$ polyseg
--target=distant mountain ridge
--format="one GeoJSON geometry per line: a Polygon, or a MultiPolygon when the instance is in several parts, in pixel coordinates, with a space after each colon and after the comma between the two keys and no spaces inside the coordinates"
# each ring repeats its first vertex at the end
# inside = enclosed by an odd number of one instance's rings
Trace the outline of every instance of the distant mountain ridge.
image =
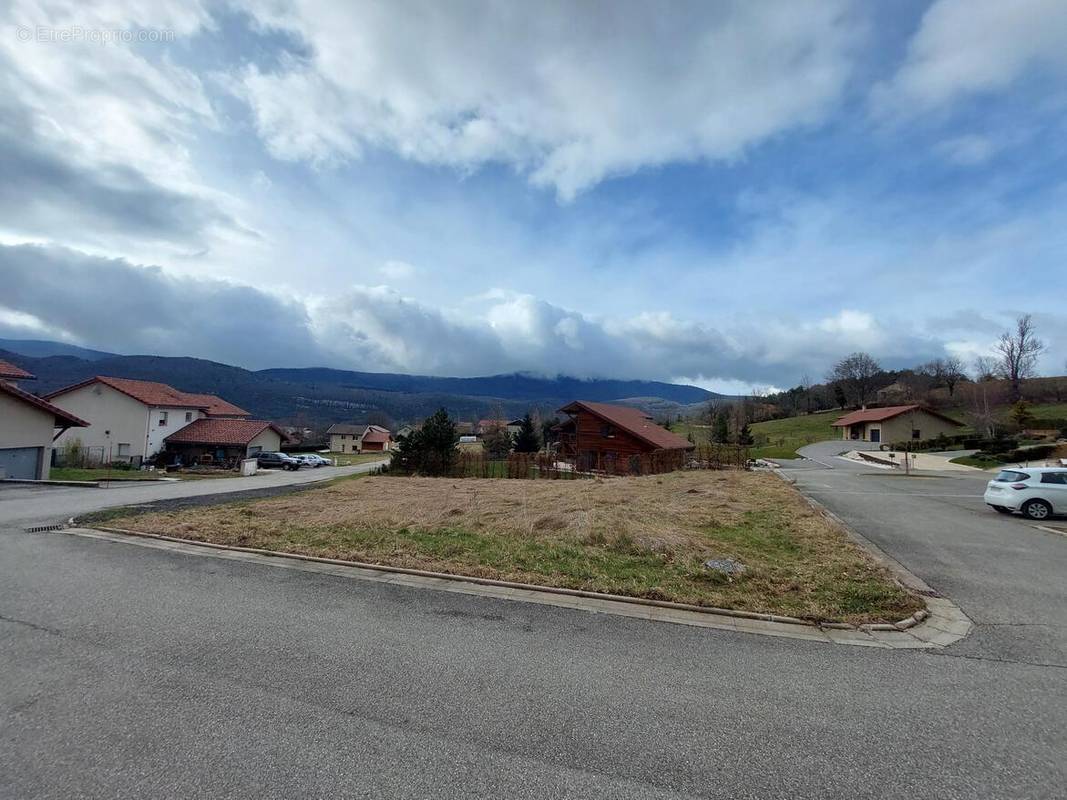
{"type": "Polygon", "coordinates": [[[93,361],[117,356],[118,354],[95,350],[65,343],[48,340],[24,340],[4,339],[0,338],[0,350],[4,350],[35,358],[42,358],[52,356],[72,356],[86,360],[93,361]]]}
{"type": "Polygon", "coordinates": [[[725,397],[696,387],[650,381],[535,377],[527,374],[498,375],[475,378],[459,378],[359,372],[324,368],[278,368],[255,371],[211,361],[187,357],[125,356],[42,341],[0,340],[0,356],[36,374],[39,380],[25,384],[25,388],[42,395],[98,374],[165,382],[185,391],[217,394],[262,418],[317,426],[339,421],[366,422],[371,415],[383,415],[398,422],[421,419],[442,406],[458,419],[475,420],[499,410],[511,418],[536,408],[548,415],[571,400],[613,401],[640,407],[657,416],[677,415],[709,401],[725,397]],[[36,357],[21,350],[55,353],[36,357]],[[68,348],[88,354],[91,358],[70,354],[68,348]]]}
{"type": "Polygon", "coordinates": [[[258,371],[262,375],[281,380],[303,383],[336,385],[359,389],[421,393],[434,392],[515,400],[552,399],[567,397],[595,401],[607,401],[630,397],[656,397],[680,404],[698,403],[721,396],[698,387],[652,381],[604,379],[583,379],[566,376],[544,378],[524,373],[517,373],[468,378],[442,377],[384,373],[371,373],[325,368],[273,368],[258,371]]]}

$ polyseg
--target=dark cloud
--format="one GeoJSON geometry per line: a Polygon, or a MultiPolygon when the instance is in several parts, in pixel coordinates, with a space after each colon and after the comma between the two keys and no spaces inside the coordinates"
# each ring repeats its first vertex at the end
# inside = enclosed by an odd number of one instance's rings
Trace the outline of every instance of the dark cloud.
{"type": "Polygon", "coordinates": [[[283,365],[313,365],[325,360],[309,331],[309,320],[305,307],[252,288],[217,280],[170,277],[157,267],[137,267],[123,260],[98,258],[65,248],[24,245],[0,247],[0,273],[4,289],[0,306],[38,318],[46,328],[32,333],[41,338],[69,337],[107,351],[205,357],[253,368],[283,365]]]}
{"type": "Polygon", "coordinates": [[[0,100],[0,213],[6,230],[26,235],[53,238],[61,235],[73,241],[83,241],[110,234],[156,241],[170,241],[190,249],[202,242],[206,230],[213,226],[235,227],[234,221],[208,201],[160,186],[135,169],[121,165],[84,165],[71,158],[68,150],[37,135],[26,111],[0,100]]]}

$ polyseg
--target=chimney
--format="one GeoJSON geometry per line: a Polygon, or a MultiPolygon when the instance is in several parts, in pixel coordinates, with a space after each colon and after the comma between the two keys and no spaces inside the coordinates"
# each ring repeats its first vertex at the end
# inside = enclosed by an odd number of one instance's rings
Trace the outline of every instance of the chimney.
{"type": "Polygon", "coordinates": [[[866,411],[867,409],[867,408],[866,404],[865,404],[861,406],[861,411],[866,411]]]}

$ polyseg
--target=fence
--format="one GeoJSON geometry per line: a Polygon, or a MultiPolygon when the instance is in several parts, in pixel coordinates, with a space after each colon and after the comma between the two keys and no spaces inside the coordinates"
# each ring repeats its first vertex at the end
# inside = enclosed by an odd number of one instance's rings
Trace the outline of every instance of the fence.
{"type": "Polygon", "coordinates": [[[615,477],[660,474],[680,470],[707,470],[746,469],[749,460],[748,449],[742,446],[709,444],[697,446],[693,451],[671,450],[656,450],[648,453],[614,457],[601,453],[583,455],[573,459],[565,459],[557,454],[541,453],[513,453],[502,459],[490,459],[485,453],[460,451],[450,468],[442,472],[445,476],[455,478],[492,478],[568,480],[598,477],[615,477]]]}

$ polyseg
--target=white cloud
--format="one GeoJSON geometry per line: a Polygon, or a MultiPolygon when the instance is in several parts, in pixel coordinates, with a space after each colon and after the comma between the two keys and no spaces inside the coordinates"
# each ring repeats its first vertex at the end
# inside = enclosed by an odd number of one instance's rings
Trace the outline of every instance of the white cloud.
{"type": "Polygon", "coordinates": [[[389,260],[379,267],[379,271],[382,276],[388,280],[393,281],[403,281],[414,277],[417,271],[416,267],[409,263],[397,260],[389,260]]]}
{"type": "Polygon", "coordinates": [[[676,161],[737,158],[748,148],[781,132],[821,121],[840,98],[861,33],[842,2],[782,4],[769,15],[761,4],[737,2],[691,3],[670,8],[633,1],[606,5],[553,2],[533,5],[458,3],[406,6],[302,0],[282,10],[276,4],[250,1],[246,4],[259,23],[300,36],[312,50],[309,60],[291,58],[276,72],[249,67],[242,89],[254,112],[259,133],[276,157],[327,164],[359,157],[367,148],[385,148],[416,162],[472,169],[491,162],[507,164],[527,174],[534,184],[553,187],[564,200],[607,177],[676,161]]]}
{"type": "Polygon", "coordinates": [[[924,14],[919,30],[910,41],[905,62],[890,81],[876,88],[873,97],[876,109],[885,112],[908,112],[940,106],[966,95],[1003,89],[1032,67],[1050,67],[1057,70],[1067,68],[1067,4],[1058,0],[938,0],[924,14]]]}
{"type": "Polygon", "coordinates": [[[936,148],[939,153],[953,163],[962,166],[976,166],[986,163],[1000,150],[1000,145],[987,136],[970,134],[945,140],[939,143],[936,148]]]}

